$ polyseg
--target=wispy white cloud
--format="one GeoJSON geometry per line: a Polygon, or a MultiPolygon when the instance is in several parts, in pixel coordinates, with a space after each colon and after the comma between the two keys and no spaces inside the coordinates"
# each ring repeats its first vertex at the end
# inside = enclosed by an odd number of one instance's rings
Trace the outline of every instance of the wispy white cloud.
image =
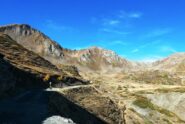
{"type": "Polygon", "coordinates": [[[128,43],[120,40],[114,40],[116,41],[112,41],[108,44],[113,45],[120,45],[124,46],[128,45],[128,43]]]}
{"type": "Polygon", "coordinates": [[[143,13],[139,12],[128,12],[121,10],[118,15],[119,18],[126,19],[130,19],[128,18],[133,19],[137,19],[142,17],[143,15],[143,13]]]}
{"type": "Polygon", "coordinates": [[[172,32],[172,29],[168,28],[158,28],[160,29],[156,29],[152,31],[147,34],[144,35],[144,37],[149,38],[157,37],[162,36],[168,34],[172,32]]]}
{"type": "Polygon", "coordinates": [[[136,13],[131,13],[127,16],[130,18],[141,18],[142,17],[142,13],[138,12],[134,12],[136,13]]]}
{"type": "Polygon", "coordinates": [[[131,31],[125,31],[130,29],[128,28],[132,26],[131,19],[133,20],[134,19],[141,18],[143,14],[140,12],[129,12],[123,11],[119,11],[117,12],[109,14],[111,15],[100,17],[92,17],[91,19],[91,23],[95,23],[100,25],[100,26],[98,30],[102,32],[110,33],[122,35],[126,35],[130,34],[131,31]]]}
{"type": "Polygon", "coordinates": [[[139,49],[135,48],[137,49],[134,49],[130,52],[135,53],[139,52],[139,49]]]}
{"type": "Polygon", "coordinates": [[[141,50],[146,48],[149,47],[154,48],[152,47],[156,46],[162,42],[161,40],[153,40],[155,41],[150,41],[149,43],[149,41],[144,44],[140,45],[131,51],[131,53],[135,53],[140,51],[141,50]]]}
{"type": "Polygon", "coordinates": [[[122,22],[120,20],[112,19],[104,19],[103,25],[105,25],[106,27],[106,25],[110,26],[114,26],[120,24],[122,22]]]}
{"type": "Polygon", "coordinates": [[[124,47],[128,45],[129,45],[129,43],[121,40],[99,40],[101,41],[97,41],[95,44],[99,46],[101,46],[105,48],[115,47],[116,46],[120,46],[124,47]]]}
{"type": "Polygon", "coordinates": [[[146,48],[147,47],[156,45],[161,43],[163,41],[159,40],[155,40],[153,41],[149,41],[144,44],[141,45],[137,48],[146,48]]]}
{"type": "Polygon", "coordinates": [[[110,15],[101,17],[93,17],[91,18],[91,22],[93,23],[95,22],[100,23],[105,26],[113,26],[124,25],[127,20],[127,22],[131,19],[137,19],[142,17],[143,15],[143,13],[139,12],[135,11],[137,12],[129,12],[121,10],[119,11],[114,13],[110,13],[110,15]]]}
{"type": "Polygon", "coordinates": [[[91,44],[85,45],[87,46],[79,46],[72,48],[78,50],[79,50],[88,48],[93,46],[97,46],[105,48],[108,48],[113,46],[117,46],[118,45],[123,47],[128,45],[130,43],[120,40],[101,40],[97,41],[93,41],[93,43],[91,44]]]}
{"type": "Polygon", "coordinates": [[[51,20],[46,20],[46,22],[44,22],[44,26],[52,30],[59,31],[70,31],[74,30],[74,28],[67,26],[61,25],[51,20]]]}
{"type": "Polygon", "coordinates": [[[104,28],[99,30],[104,32],[117,34],[124,35],[130,34],[130,32],[123,31],[112,29],[104,28]]]}

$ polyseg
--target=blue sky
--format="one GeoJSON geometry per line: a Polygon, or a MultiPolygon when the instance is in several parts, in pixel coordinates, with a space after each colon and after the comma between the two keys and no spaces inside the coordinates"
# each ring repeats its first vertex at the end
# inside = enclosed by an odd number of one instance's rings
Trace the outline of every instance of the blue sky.
{"type": "Polygon", "coordinates": [[[93,46],[99,46],[108,49],[113,50],[121,56],[131,60],[146,61],[151,61],[165,57],[176,52],[181,52],[185,51],[185,4],[185,0],[49,0],[5,0],[1,0],[1,8],[0,25],[19,23],[29,24],[43,32],[64,47],[72,49],[81,49],[93,46]]]}

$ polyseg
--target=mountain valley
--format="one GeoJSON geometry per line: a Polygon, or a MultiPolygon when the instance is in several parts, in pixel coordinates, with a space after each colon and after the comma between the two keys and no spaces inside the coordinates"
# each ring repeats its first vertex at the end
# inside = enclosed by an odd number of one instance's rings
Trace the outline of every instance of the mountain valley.
{"type": "MultiPolygon", "coordinates": [[[[32,96],[30,102],[39,101],[38,106],[42,103],[41,98],[42,98],[48,102],[41,105],[48,107],[41,109],[46,113],[42,114],[47,116],[38,121],[46,121],[51,116],[56,115],[73,120],[66,124],[74,123],[85,124],[102,124],[106,123],[113,124],[185,124],[185,53],[176,53],[168,57],[152,63],[136,62],[128,60],[119,56],[113,51],[98,47],[92,47],[80,50],[71,50],[59,45],[56,41],[51,40],[48,36],[26,24],[12,24],[10,25],[0,26],[0,123],[6,123],[3,119],[3,113],[15,115],[14,111],[2,109],[3,106],[7,106],[3,102],[10,104],[14,103],[19,106],[19,102],[23,99],[27,99],[27,95],[23,95],[24,97],[16,97],[26,92],[32,96]],[[46,93],[48,95],[41,96],[46,93]],[[16,98],[19,100],[13,100],[16,98]]],[[[9,118],[18,123],[26,122],[25,120],[21,120],[21,116],[15,116],[19,119],[9,118]]],[[[27,102],[25,101],[23,106],[27,106],[27,102]]]]}

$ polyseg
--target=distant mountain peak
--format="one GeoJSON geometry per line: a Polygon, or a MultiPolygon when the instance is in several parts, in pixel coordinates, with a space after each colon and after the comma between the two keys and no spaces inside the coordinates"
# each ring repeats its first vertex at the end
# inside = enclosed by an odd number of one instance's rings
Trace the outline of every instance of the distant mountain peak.
{"type": "Polygon", "coordinates": [[[163,59],[155,62],[153,64],[153,68],[155,69],[162,70],[171,71],[175,72],[180,70],[181,71],[185,71],[185,53],[183,52],[178,52],[180,53],[175,53],[166,58],[163,59]]]}
{"type": "Polygon", "coordinates": [[[84,69],[84,68],[92,70],[110,70],[114,69],[127,70],[133,67],[133,62],[131,62],[119,56],[113,51],[102,48],[101,47],[93,46],[86,49],[78,50],[71,50],[62,48],[61,46],[44,34],[36,29],[31,27],[30,25],[24,24],[12,24],[10,25],[0,26],[0,33],[3,33],[8,35],[14,40],[18,43],[22,45],[26,48],[38,54],[51,62],[55,64],[62,64],[75,65],[79,67],[84,69]]]}
{"type": "Polygon", "coordinates": [[[0,33],[3,33],[9,35],[12,39],[16,41],[20,44],[24,46],[26,48],[37,53],[38,54],[42,56],[50,56],[57,57],[61,58],[63,55],[62,49],[59,44],[52,40],[47,36],[38,30],[34,28],[27,24],[9,24],[11,25],[0,26],[0,33]]]}

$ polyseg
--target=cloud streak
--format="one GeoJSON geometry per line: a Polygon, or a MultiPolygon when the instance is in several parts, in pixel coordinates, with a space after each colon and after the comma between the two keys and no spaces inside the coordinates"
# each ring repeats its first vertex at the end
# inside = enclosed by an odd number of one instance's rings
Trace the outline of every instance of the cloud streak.
{"type": "Polygon", "coordinates": [[[143,15],[143,13],[137,11],[133,12],[128,12],[123,10],[119,10],[121,11],[118,11],[109,15],[110,16],[96,17],[92,17],[90,21],[92,23],[100,23],[105,26],[117,26],[125,23],[126,19],[127,21],[129,20],[138,19],[142,17],[143,15]]]}
{"type": "Polygon", "coordinates": [[[131,52],[131,53],[135,53],[139,52],[139,49],[135,48],[137,49],[133,49],[131,52]]]}
{"type": "Polygon", "coordinates": [[[105,25],[113,26],[118,25],[122,22],[120,20],[116,20],[115,18],[115,20],[113,19],[111,20],[105,19],[103,23],[103,25],[107,26],[105,25]]]}
{"type": "Polygon", "coordinates": [[[136,53],[140,51],[140,50],[145,48],[148,47],[152,46],[152,47],[162,42],[160,41],[162,40],[156,40],[154,41],[148,42],[139,46],[131,51],[131,53],[136,53]]]}
{"type": "Polygon", "coordinates": [[[112,29],[104,28],[99,30],[107,33],[112,33],[116,34],[125,35],[130,34],[130,32],[123,31],[112,29]]]}
{"type": "Polygon", "coordinates": [[[95,17],[91,18],[91,23],[96,24],[94,23],[99,24],[100,24],[99,32],[100,31],[108,33],[112,33],[114,34],[125,35],[130,34],[130,32],[126,31],[132,24],[131,23],[132,21],[130,20],[141,18],[143,14],[140,12],[130,12],[122,11],[122,10],[113,14],[108,15],[110,16],[99,17],[101,18],[95,17]]]}
{"type": "Polygon", "coordinates": [[[111,45],[120,45],[125,46],[129,44],[126,42],[124,42],[120,40],[114,40],[116,41],[112,41],[108,44],[111,45]]]}
{"type": "Polygon", "coordinates": [[[44,26],[52,30],[59,31],[73,31],[75,30],[71,27],[58,24],[51,20],[46,20],[46,23],[45,21],[44,26]]]}
{"type": "Polygon", "coordinates": [[[140,12],[128,12],[121,10],[118,15],[119,18],[126,19],[137,19],[142,17],[144,15],[140,12]]]}
{"type": "Polygon", "coordinates": [[[142,17],[142,13],[136,12],[135,13],[131,13],[127,16],[130,18],[141,18],[142,17]]]}
{"type": "Polygon", "coordinates": [[[149,38],[151,38],[163,36],[172,32],[172,30],[168,28],[161,28],[154,30],[145,35],[144,37],[149,38]]]}

